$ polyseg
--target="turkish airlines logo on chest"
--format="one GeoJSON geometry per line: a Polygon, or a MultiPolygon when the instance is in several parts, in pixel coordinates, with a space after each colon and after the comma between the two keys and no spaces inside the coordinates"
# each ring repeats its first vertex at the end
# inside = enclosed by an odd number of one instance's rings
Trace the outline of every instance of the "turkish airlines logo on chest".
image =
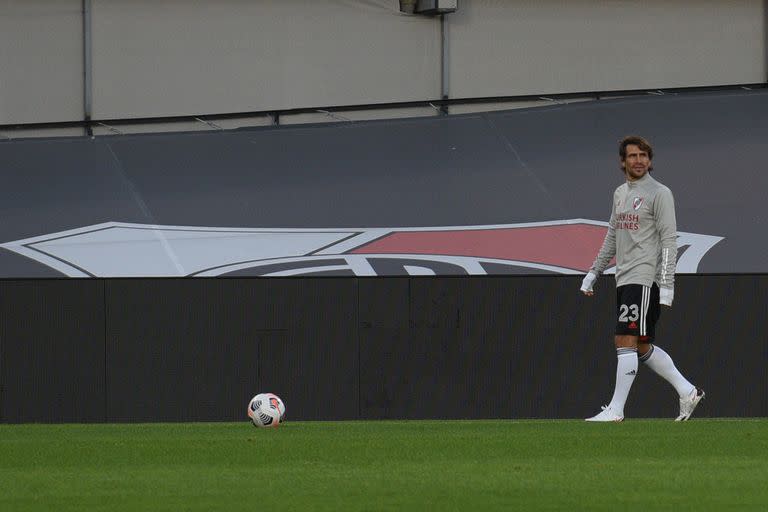
{"type": "MultiPolygon", "coordinates": [[[[37,261],[71,277],[252,276],[339,275],[367,276],[388,275],[582,274],[590,268],[607,232],[607,223],[582,218],[518,224],[395,228],[237,228],[153,225],[111,222],[5,243],[0,246],[37,261]]],[[[678,236],[679,257],[678,272],[696,272],[700,259],[723,237],[680,232],[678,236]]]]}

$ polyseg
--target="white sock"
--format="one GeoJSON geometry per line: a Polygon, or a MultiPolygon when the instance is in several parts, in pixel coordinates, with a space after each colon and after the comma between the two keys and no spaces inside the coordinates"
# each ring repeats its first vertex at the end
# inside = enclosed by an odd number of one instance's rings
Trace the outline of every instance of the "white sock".
{"type": "Polygon", "coordinates": [[[676,390],[681,398],[685,398],[691,395],[695,388],[679,371],[676,367],[672,359],[664,350],[657,346],[651,345],[651,349],[646,354],[639,359],[656,373],[670,383],[676,390]]]}
{"type": "Polygon", "coordinates": [[[633,382],[637,373],[638,365],[637,350],[633,348],[617,348],[617,366],[615,390],[611,401],[609,407],[618,414],[623,415],[624,406],[633,382]]]}

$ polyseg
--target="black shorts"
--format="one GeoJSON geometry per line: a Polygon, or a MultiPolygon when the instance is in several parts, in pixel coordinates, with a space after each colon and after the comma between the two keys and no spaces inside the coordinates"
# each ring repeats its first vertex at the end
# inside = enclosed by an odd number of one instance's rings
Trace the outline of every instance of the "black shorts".
{"type": "Polygon", "coordinates": [[[617,322],[615,334],[620,335],[630,335],[639,336],[641,342],[652,342],[655,335],[655,327],[660,315],[661,309],[659,302],[659,287],[655,283],[650,287],[638,284],[631,284],[617,287],[617,322]]]}

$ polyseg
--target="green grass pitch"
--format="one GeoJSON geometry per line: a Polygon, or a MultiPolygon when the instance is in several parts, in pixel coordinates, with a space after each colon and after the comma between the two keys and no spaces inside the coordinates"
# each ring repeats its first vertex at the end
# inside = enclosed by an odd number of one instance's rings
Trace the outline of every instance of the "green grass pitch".
{"type": "Polygon", "coordinates": [[[161,510],[435,510],[444,511],[493,510],[640,510],[646,512],[656,510],[768,510],[768,420],[693,420],[685,423],[657,420],[632,420],[617,424],[594,424],[581,421],[415,421],[287,422],[276,430],[257,429],[246,423],[55,425],[0,425],[0,511],[161,510]]]}

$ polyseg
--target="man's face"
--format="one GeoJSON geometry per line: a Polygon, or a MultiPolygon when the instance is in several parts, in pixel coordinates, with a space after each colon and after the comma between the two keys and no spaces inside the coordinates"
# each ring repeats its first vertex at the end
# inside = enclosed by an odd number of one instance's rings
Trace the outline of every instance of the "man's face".
{"type": "Polygon", "coordinates": [[[633,181],[640,179],[647,173],[651,165],[651,161],[647,152],[640,149],[637,145],[630,144],[626,146],[626,157],[621,163],[628,180],[633,181]]]}

